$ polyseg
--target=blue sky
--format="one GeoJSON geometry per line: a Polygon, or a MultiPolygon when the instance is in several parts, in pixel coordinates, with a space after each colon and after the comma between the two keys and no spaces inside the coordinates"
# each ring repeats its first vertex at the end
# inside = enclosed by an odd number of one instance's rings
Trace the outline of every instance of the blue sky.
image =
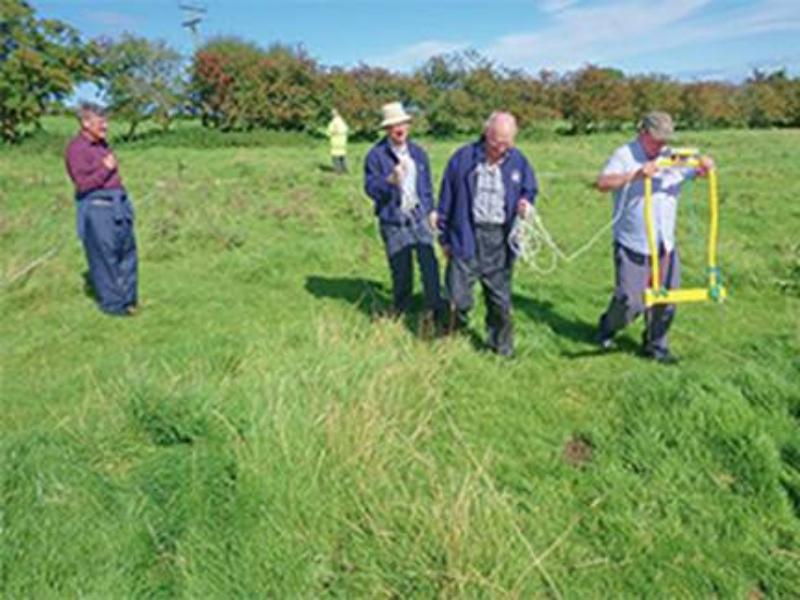
{"type": "MultiPolygon", "coordinates": [[[[753,69],[786,67],[794,74],[800,73],[800,0],[673,0],[668,2],[649,0],[371,0],[193,0],[209,9],[200,31],[204,37],[230,33],[265,46],[276,41],[303,44],[322,64],[350,66],[360,62],[408,71],[436,53],[472,48],[508,67],[522,68],[534,73],[545,67],[563,72],[590,63],[621,68],[629,73],[650,72],[666,73],[682,79],[713,78],[740,80],[753,69]]],[[[183,16],[176,0],[31,0],[40,16],[60,18],[78,27],[86,36],[113,35],[126,31],[165,40],[187,54],[193,49],[190,35],[180,26],[183,16]]]]}

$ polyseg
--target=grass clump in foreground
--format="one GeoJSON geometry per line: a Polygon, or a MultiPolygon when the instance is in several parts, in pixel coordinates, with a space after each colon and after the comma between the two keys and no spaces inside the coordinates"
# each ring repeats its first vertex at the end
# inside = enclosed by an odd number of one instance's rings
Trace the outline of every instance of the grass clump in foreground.
{"type": "MultiPolygon", "coordinates": [[[[593,356],[594,323],[607,302],[612,277],[609,244],[601,243],[577,262],[543,278],[521,266],[515,277],[515,310],[519,359],[509,363],[476,350],[467,338],[419,341],[411,325],[372,318],[388,298],[388,272],[357,169],[368,147],[353,147],[350,176],[330,174],[324,145],[206,148],[159,146],[156,138],[117,147],[126,183],[137,205],[143,313],[128,321],[102,317],[82,293],[83,257],[74,236],[74,212],[57,144],[36,154],[3,149],[0,162],[0,273],[4,283],[53,247],[54,255],[0,291],[3,408],[0,477],[0,592],[4,597],[105,596],[516,596],[790,597],[800,595],[800,302],[792,284],[800,219],[796,131],[691,133],[691,142],[716,155],[722,170],[722,264],[732,296],[726,305],[680,307],[672,339],[684,362],[668,370],[637,358],[638,327],[626,332],[621,353],[593,356]]],[[[524,141],[542,182],[541,215],[566,250],[576,247],[609,219],[609,201],[586,185],[623,136],[524,141]]],[[[682,233],[687,284],[702,280],[702,262],[686,228],[682,233]]],[[[457,141],[428,143],[437,177],[457,141]]],[[[482,329],[480,306],[473,327],[482,329]]]]}

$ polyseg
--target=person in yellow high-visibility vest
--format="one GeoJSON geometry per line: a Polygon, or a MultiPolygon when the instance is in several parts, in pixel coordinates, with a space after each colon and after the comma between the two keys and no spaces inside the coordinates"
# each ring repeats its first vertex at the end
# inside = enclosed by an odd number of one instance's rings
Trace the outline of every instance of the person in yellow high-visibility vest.
{"type": "Polygon", "coordinates": [[[347,165],[346,161],[348,128],[347,124],[335,108],[332,111],[332,118],[327,128],[327,135],[330,140],[332,161],[334,170],[338,173],[343,173],[347,172],[347,165]]]}

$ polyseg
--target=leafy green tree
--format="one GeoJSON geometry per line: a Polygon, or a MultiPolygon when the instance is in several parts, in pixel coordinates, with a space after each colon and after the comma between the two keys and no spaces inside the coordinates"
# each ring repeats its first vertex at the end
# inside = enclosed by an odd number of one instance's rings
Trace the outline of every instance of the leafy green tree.
{"type": "Polygon", "coordinates": [[[323,83],[317,63],[302,46],[293,47],[281,44],[274,44],[267,49],[258,69],[259,94],[261,101],[257,125],[284,130],[310,130],[314,128],[320,105],[323,83]]]}
{"type": "Polygon", "coordinates": [[[553,90],[549,90],[545,82],[527,74],[521,70],[513,70],[501,69],[499,73],[498,107],[513,113],[518,120],[520,128],[524,129],[531,126],[540,121],[550,122],[562,118],[557,102],[553,101],[553,90]]]}
{"type": "Polygon", "coordinates": [[[224,130],[245,127],[248,122],[249,104],[254,104],[257,100],[249,90],[243,74],[255,70],[264,53],[256,44],[230,37],[212,39],[195,53],[191,69],[190,86],[190,98],[195,109],[200,115],[204,126],[218,127],[224,130]]]}
{"type": "Polygon", "coordinates": [[[785,70],[780,70],[770,73],[755,70],[744,84],[740,98],[743,112],[749,126],[754,127],[785,126],[790,124],[792,120],[793,96],[792,82],[787,76],[785,70]]]}
{"type": "Polygon", "coordinates": [[[571,121],[573,132],[586,133],[594,131],[619,129],[623,123],[634,121],[635,117],[632,92],[623,74],[620,70],[589,65],[567,76],[567,88],[565,92],[563,112],[565,117],[571,121]]]}
{"type": "Polygon", "coordinates": [[[50,19],[38,19],[32,6],[24,0],[0,0],[0,138],[6,141],[14,141],[20,138],[25,127],[30,125],[39,126],[39,119],[46,111],[48,104],[62,99],[71,93],[76,83],[85,80],[95,73],[94,62],[95,52],[92,44],[84,44],[76,30],[61,21],[50,19]]]}
{"type": "Polygon", "coordinates": [[[471,134],[479,132],[483,123],[490,112],[504,108],[510,108],[509,103],[504,103],[503,76],[494,63],[474,51],[468,51],[433,57],[416,73],[429,86],[430,96],[425,108],[431,132],[435,135],[471,134]]]}
{"type": "Polygon", "coordinates": [[[628,83],[631,90],[634,116],[637,120],[649,111],[656,110],[664,111],[677,118],[683,106],[681,84],[663,75],[654,74],[650,75],[640,75],[628,79],[628,83]]]}
{"type": "Polygon", "coordinates": [[[316,127],[324,90],[324,81],[317,63],[302,48],[277,44],[264,51],[256,45],[233,38],[220,38],[208,43],[195,54],[191,72],[191,88],[193,101],[205,124],[225,129],[263,127],[290,130],[312,130],[316,127]]]}
{"type": "Polygon", "coordinates": [[[430,131],[433,135],[445,137],[450,135],[475,133],[480,130],[481,117],[485,118],[479,98],[471,95],[463,89],[458,88],[442,92],[438,96],[428,112],[428,120],[430,124],[430,131]]]}
{"type": "Polygon", "coordinates": [[[800,77],[795,77],[791,83],[790,101],[791,119],[791,125],[795,127],[800,126],[800,77]]]}
{"type": "Polygon", "coordinates": [[[564,99],[566,88],[565,80],[555,71],[546,69],[542,69],[539,73],[537,79],[541,88],[541,98],[543,110],[559,118],[563,118],[564,99]]]}
{"type": "Polygon", "coordinates": [[[130,124],[127,136],[132,137],[139,124],[150,119],[155,120],[165,131],[184,104],[184,87],[183,62],[180,54],[161,40],[153,41],[125,33],[119,40],[102,42],[102,57],[100,65],[103,74],[101,89],[112,111],[130,124]]]}
{"type": "Polygon", "coordinates": [[[752,126],[800,124],[800,83],[781,74],[763,74],[743,85],[715,82],[682,83],[658,74],[627,76],[620,70],[589,65],[563,76],[548,70],[533,76],[522,70],[508,70],[471,51],[433,57],[410,76],[363,64],[350,68],[322,68],[301,49],[278,45],[267,50],[240,40],[227,38],[212,41],[196,53],[192,68],[191,90],[194,103],[205,124],[225,128],[265,127],[317,131],[329,118],[332,106],[341,111],[355,136],[375,138],[380,104],[399,99],[415,114],[415,131],[439,136],[472,134],[478,132],[487,115],[494,110],[508,110],[516,115],[523,129],[538,121],[568,120],[574,133],[619,129],[634,122],[648,111],[658,109],[672,113],[683,127],[718,127],[739,126],[748,121],[752,126]]]}
{"type": "Polygon", "coordinates": [[[679,114],[679,121],[689,128],[704,128],[741,126],[743,122],[743,116],[737,99],[738,89],[734,84],[720,82],[694,82],[683,86],[682,93],[682,104],[679,114]]]}
{"type": "Polygon", "coordinates": [[[320,123],[325,123],[330,118],[329,109],[336,106],[347,122],[355,138],[372,139],[379,135],[380,105],[393,101],[401,101],[415,114],[414,131],[422,132],[427,129],[427,123],[419,111],[426,103],[428,96],[428,88],[418,76],[410,76],[393,73],[385,69],[360,65],[351,69],[331,69],[324,74],[325,98],[321,105],[320,123]]]}
{"type": "Polygon", "coordinates": [[[436,92],[443,92],[449,90],[456,89],[462,86],[465,74],[463,68],[459,63],[457,59],[457,55],[449,54],[451,55],[438,55],[430,58],[417,72],[427,87],[436,92]]]}

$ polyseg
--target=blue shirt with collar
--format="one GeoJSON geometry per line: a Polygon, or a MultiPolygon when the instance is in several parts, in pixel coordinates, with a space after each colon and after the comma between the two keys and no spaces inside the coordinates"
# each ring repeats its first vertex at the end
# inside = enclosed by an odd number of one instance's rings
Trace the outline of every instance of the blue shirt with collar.
{"type": "MultiPolygon", "coordinates": [[[[475,255],[475,226],[473,214],[473,202],[477,189],[477,167],[486,161],[485,142],[483,138],[475,142],[464,146],[455,152],[448,164],[442,179],[437,212],[437,224],[440,234],[439,239],[441,244],[449,246],[454,256],[464,260],[472,259],[475,255]]],[[[534,172],[524,155],[515,148],[511,148],[500,165],[505,191],[505,221],[503,225],[506,235],[510,232],[516,218],[518,202],[524,198],[534,205],[538,190],[538,186],[534,172]]]]}
{"type": "MultiPolygon", "coordinates": [[[[395,154],[387,137],[384,137],[381,141],[374,145],[366,156],[364,167],[364,192],[373,200],[375,213],[382,224],[397,225],[408,224],[409,216],[401,210],[402,191],[400,187],[387,181],[399,159],[395,154]]],[[[409,140],[407,144],[410,155],[416,166],[417,174],[417,192],[420,204],[412,211],[411,218],[416,223],[434,210],[433,191],[429,161],[427,154],[421,147],[409,140]]]]}
{"type": "MultiPolygon", "coordinates": [[[[653,220],[657,246],[670,253],[675,247],[678,203],[683,183],[694,178],[697,174],[696,169],[678,166],[670,168],[659,169],[652,179],[653,220]]],[[[613,218],[614,224],[614,241],[639,254],[649,256],[650,252],[644,209],[644,180],[640,177],[613,192],[614,202],[613,218]]],[[[648,157],[640,141],[636,139],[616,149],[602,171],[601,175],[617,175],[637,171],[654,157],[648,157]]]]}

